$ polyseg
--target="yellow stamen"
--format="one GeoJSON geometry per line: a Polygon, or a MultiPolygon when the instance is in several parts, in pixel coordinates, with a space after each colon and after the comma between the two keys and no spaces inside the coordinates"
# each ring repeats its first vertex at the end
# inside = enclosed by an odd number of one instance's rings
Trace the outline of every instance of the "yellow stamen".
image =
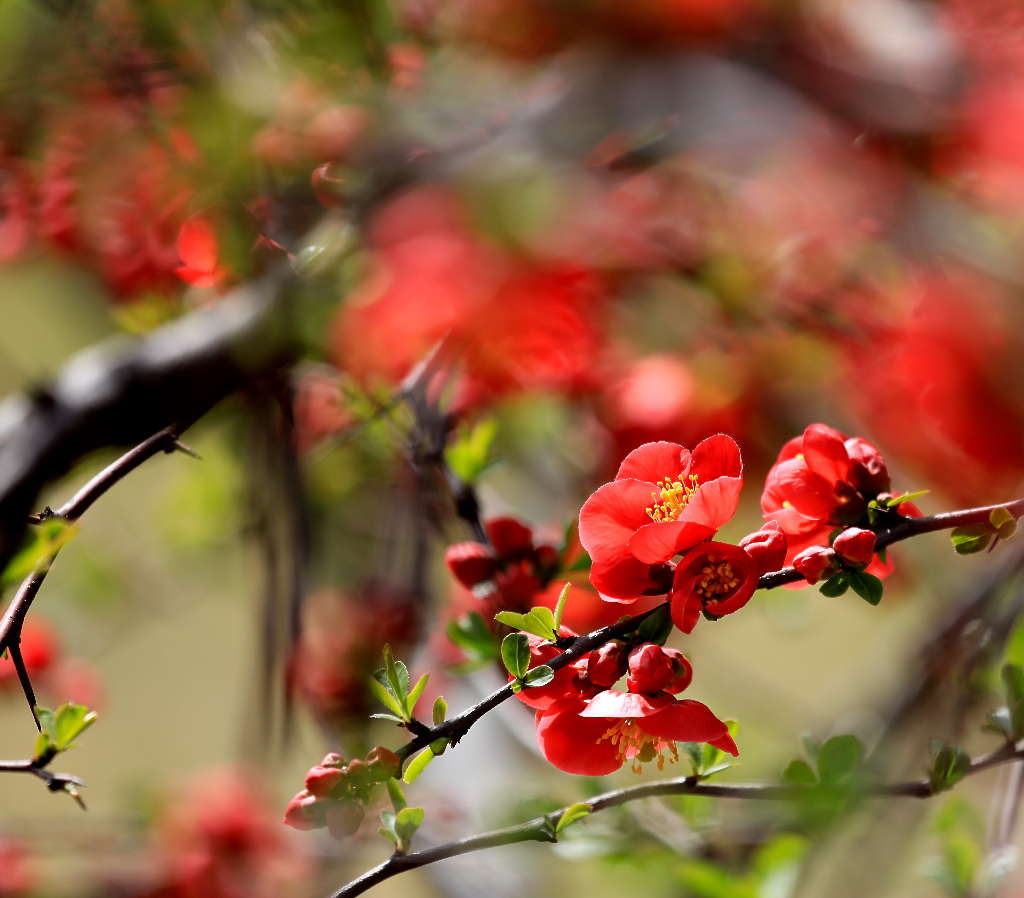
{"type": "Polygon", "coordinates": [[[642,764],[655,760],[659,770],[664,769],[666,761],[671,765],[679,760],[678,750],[674,742],[649,734],[640,728],[632,718],[618,720],[598,740],[598,742],[608,740],[616,750],[617,755],[621,762],[631,761],[631,768],[634,773],[642,773],[642,764]]]}
{"type": "Polygon", "coordinates": [[[695,593],[704,606],[714,606],[733,592],[740,584],[740,579],[736,574],[730,563],[719,556],[710,553],[705,559],[705,563],[696,582],[695,593]]]}
{"type": "Polygon", "coordinates": [[[688,503],[699,490],[699,477],[695,474],[691,474],[684,480],[681,474],[675,479],[669,476],[657,482],[658,492],[650,493],[654,503],[646,508],[647,513],[654,522],[669,522],[677,520],[688,503]]]}

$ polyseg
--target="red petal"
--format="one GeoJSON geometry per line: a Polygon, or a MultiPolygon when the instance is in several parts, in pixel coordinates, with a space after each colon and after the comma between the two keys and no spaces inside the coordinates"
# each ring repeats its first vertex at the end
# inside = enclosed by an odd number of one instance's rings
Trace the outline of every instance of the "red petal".
{"type": "Polygon", "coordinates": [[[688,634],[692,632],[700,617],[700,602],[690,589],[685,590],[673,591],[671,598],[670,610],[673,623],[682,632],[688,634]]]}
{"type": "Polygon", "coordinates": [[[185,267],[200,271],[210,272],[217,267],[217,244],[215,232],[209,223],[200,216],[193,216],[184,222],[179,231],[176,243],[176,249],[185,267]]]}
{"type": "Polygon", "coordinates": [[[696,474],[702,484],[719,477],[742,477],[742,464],[739,447],[732,438],[724,434],[717,434],[705,439],[694,448],[687,474],[696,474]]]}
{"type": "Polygon", "coordinates": [[[847,478],[850,464],[843,434],[821,423],[808,426],[805,431],[802,451],[808,468],[831,484],[847,478]]]}
{"type": "Polygon", "coordinates": [[[538,741],[542,752],[548,761],[565,772],[580,775],[599,776],[614,772],[623,764],[610,740],[598,741],[608,729],[608,721],[604,719],[584,719],[577,713],[580,703],[568,702],[545,711],[538,712],[536,720],[538,741]]]}
{"type": "Polygon", "coordinates": [[[818,519],[828,519],[836,507],[837,503],[833,487],[824,479],[811,471],[803,460],[793,459],[777,465],[770,470],[766,480],[766,491],[777,497],[781,497],[803,514],[818,519]]]}
{"type": "Polygon", "coordinates": [[[531,529],[514,518],[504,517],[488,520],[484,525],[495,553],[500,558],[512,558],[529,553],[533,547],[533,538],[531,529]]]}
{"type": "Polygon", "coordinates": [[[217,269],[212,271],[195,269],[181,266],[174,269],[175,274],[183,281],[193,286],[204,288],[216,286],[223,278],[224,274],[223,270],[217,269]]]}
{"type": "Polygon", "coordinates": [[[675,522],[649,523],[639,529],[629,539],[627,545],[633,556],[648,565],[663,563],[679,553],[701,542],[714,534],[714,528],[692,521],[680,520],[675,522]]]}
{"type": "Polygon", "coordinates": [[[590,583],[606,601],[618,603],[632,603],[641,597],[648,595],[655,589],[660,589],[650,575],[650,566],[639,561],[628,555],[609,561],[595,562],[592,566],[590,574],[590,583]]]}
{"type": "Polygon", "coordinates": [[[645,717],[659,713],[665,706],[667,702],[674,702],[672,698],[666,694],[661,696],[651,697],[631,692],[623,692],[609,689],[597,694],[580,713],[581,717],[590,718],[620,719],[645,717]]]}
{"type": "Polygon", "coordinates": [[[634,479],[624,479],[605,484],[588,498],[581,509],[579,523],[579,539],[594,561],[616,559],[628,555],[627,542],[634,532],[651,521],[645,510],[653,502],[654,484],[634,479]]]}
{"type": "Polygon", "coordinates": [[[690,459],[690,453],[686,448],[678,444],[664,441],[643,444],[628,454],[621,464],[616,475],[616,480],[628,478],[656,483],[668,476],[674,478],[685,470],[690,459]]]}
{"type": "MultiPolygon", "coordinates": [[[[674,701],[654,715],[638,719],[638,724],[646,733],[675,741],[700,742],[708,742],[721,739],[728,736],[728,729],[725,723],[717,718],[705,704],[691,700],[674,701]]],[[[737,753],[733,744],[731,754],[737,753]]]]}
{"type": "Polygon", "coordinates": [[[680,521],[691,521],[702,524],[714,531],[718,529],[730,520],[736,511],[743,482],[741,477],[723,476],[701,485],[680,516],[680,521]]]}

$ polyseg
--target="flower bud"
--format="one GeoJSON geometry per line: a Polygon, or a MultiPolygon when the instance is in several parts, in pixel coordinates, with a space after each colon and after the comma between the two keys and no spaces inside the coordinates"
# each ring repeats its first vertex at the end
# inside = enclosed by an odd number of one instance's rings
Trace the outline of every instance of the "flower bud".
{"type": "Polygon", "coordinates": [[[834,559],[835,554],[832,549],[824,546],[812,546],[799,553],[793,560],[793,567],[804,576],[808,583],[814,584],[831,565],[834,559]]]}
{"type": "Polygon", "coordinates": [[[761,529],[742,538],[738,544],[752,559],[760,574],[781,569],[784,565],[788,544],[787,538],[776,521],[769,521],[761,529]]]}
{"type": "Polygon", "coordinates": [[[664,687],[664,691],[674,694],[684,691],[689,685],[692,680],[692,665],[681,651],[671,648],[662,648],[663,653],[671,660],[673,672],[673,679],[664,687]]]}
{"type": "Polygon", "coordinates": [[[513,518],[496,518],[485,522],[485,529],[492,546],[495,555],[502,560],[515,560],[526,556],[533,550],[533,537],[532,530],[513,518]]]}
{"type": "Polygon", "coordinates": [[[331,835],[338,840],[354,834],[364,818],[364,812],[362,807],[352,802],[332,802],[326,810],[325,818],[327,827],[331,835]]]}
{"type": "Polygon", "coordinates": [[[305,788],[309,793],[318,798],[325,798],[330,797],[330,793],[338,787],[344,777],[343,771],[336,767],[327,767],[318,765],[311,768],[308,772],[305,779],[305,788]]]}
{"type": "Polygon", "coordinates": [[[606,688],[611,686],[625,673],[628,661],[624,644],[617,641],[611,641],[603,645],[588,656],[587,667],[587,676],[592,684],[606,688]]]}
{"type": "Polygon", "coordinates": [[[462,585],[469,589],[492,578],[497,571],[497,563],[487,548],[478,542],[463,542],[448,547],[445,554],[445,562],[451,572],[462,585]]]}
{"type": "Polygon", "coordinates": [[[350,761],[344,769],[345,778],[349,789],[352,793],[356,794],[364,792],[373,782],[373,777],[368,764],[364,761],[358,758],[350,761]]]}
{"type": "Polygon", "coordinates": [[[537,568],[542,572],[548,574],[552,574],[558,570],[560,565],[560,556],[558,551],[551,545],[545,544],[537,547],[534,553],[534,557],[537,568]]]}
{"type": "Polygon", "coordinates": [[[340,768],[344,766],[344,759],[338,752],[329,752],[321,761],[319,766],[324,767],[336,767],[340,768]]]}
{"type": "Polygon", "coordinates": [[[843,559],[856,565],[867,565],[872,559],[876,543],[876,536],[872,531],[859,528],[852,527],[845,530],[837,536],[833,543],[833,548],[843,559]]]}
{"type": "Polygon", "coordinates": [[[629,672],[627,678],[627,687],[630,692],[641,693],[659,693],[676,678],[672,660],[661,647],[652,643],[646,643],[634,649],[629,656],[629,672]]]}
{"type": "Polygon", "coordinates": [[[401,760],[397,754],[381,746],[376,746],[364,757],[375,782],[383,782],[392,777],[396,776],[401,768],[401,760]]]}
{"type": "Polygon", "coordinates": [[[294,796],[287,806],[283,820],[284,824],[299,830],[311,830],[325,826],[325,803],[320,801],[306,790],[302,790],[294,796]]]}

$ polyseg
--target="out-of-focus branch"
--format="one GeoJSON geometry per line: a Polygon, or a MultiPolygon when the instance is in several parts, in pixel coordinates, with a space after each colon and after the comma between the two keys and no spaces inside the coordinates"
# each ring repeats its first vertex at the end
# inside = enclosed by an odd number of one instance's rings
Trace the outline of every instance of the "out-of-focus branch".
{"type": "Polygon", "coordinates": [[[91,348],[76,356],[51,383],[0,404],[0,569],[4,568],[19,545],[34,504],[45,485],[67,473],[75,462],[99,448],[133,445],[161,428],[176,423],[186,428],[217,403],[261,375],[286,363],[293,351],[293,331],[283,293],[289,273],[285,267],[231,293],[214,306],[193,313],[135,342],[115,341],[91,348]]]}
{"type": "Polygon", "coordinates": [[[49,748],[37,758],[20,760],[0,761],[0,773],[25,773],[35,776],[46,784],[47,788],[52,792],[67,791],[84,810],[85,806],[78,792],[78,788],[85,785],[83,781],[77,777],[69,774],[51,772],[47,768],[58,752],[53,748],[49,748]]]}
{"type": "MultiPolygon", "coordinates": [[[[877,546],[881,548],[916,535],[987,521],[991,512],[1002,507],[1015,517],[1024,516],[1024,498],[1014,501],[980,508],[960,510],[922,518],[902,518],[892,526],[878,531],[877,546]]],[[[437,726],[417,728],[417,735],[397,752],[403,760],[438,739],[445,738],[455,745],[480,718],[513,695],[512,685],[508,684],[489,695],[477,704],[437,726]]],[[[554,670],[558,670],[611,640],[631,633],[643,619],[666,606],[662,605],[634,617],[626,617],[614,624],[577,638],[561,654],[545,663],[554,670]]],[[[788,567],[761,575],[758,584],[759,589],[771,589],[789,583],[799,582],[804,577],[794,568],[788,567]]]]}
{"type": "MultiPolygon", "coordinates": [[[[379,865],[332,894],[330,898],[354,898],[383,881],[401,873],[458,855],[525,841],[558,842],[557,825],[568,806],[517,825],[496,830],[410,854],[395,854],[379,865]]],[[[678,795],[694,795],[751,800],[798,801],[811,794],[818,787],[768,784],[746,784],[724,785],[702,783],[696,776],[686,776],[648,783],[607,792],[581,803],[590,814],[645,798],[678,795]]],[[[882,798],[909,797],[927,799],[938,792],[927,779],[888,783],[866,783],[857,792],[858,796],[882,798]]],[[[964,775],[968,776],[989,768],[1024,758],[1024,747],[1008,744],[995,751],[973,760],[964,775]]]]}

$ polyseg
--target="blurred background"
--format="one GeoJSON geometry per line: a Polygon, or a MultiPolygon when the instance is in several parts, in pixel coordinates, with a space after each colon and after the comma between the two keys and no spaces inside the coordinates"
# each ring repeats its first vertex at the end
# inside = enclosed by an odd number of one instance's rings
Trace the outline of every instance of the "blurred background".
{"type": "MultiPolygon", "coordinates": [[[[442,564],[446,545],[473,538],[471,496],[484,520],[513,515],[532,529],[535,543],[560,546],[583,501],[639,443],[730,433],[743,448],[746,489],[725,541],[758,529],[763,478],[783,443],[817,420],[872,441],[888,460],[895,492],[930,490],[918,503],[925,514],[1017,498],[1024,475],[1024,215],[1024,8],[1014,0],[335,0],[94,0],[6,0],[0,21],[0,393],[36,392],[78,351],[110,339],[131,346],[175,322],[245,298],[244,288],[284,269],[290,364],[253,377],[183,435],[202,458],[160,454],[100,499],[54,566],[26,625],[23,648],[43,705],[82,701],[101,719],[56,766],[86,779],[87,814],[29,777],[0,777],[0,896],[216,898],[325,895],[388,854],[372,811],[358,834],[344,841],[283,828],[280,815],[309,767],[330,749],[349,757],[404,742],[364,686],[385,643],[430,681],[421,709],[441,693],[456,712],[503,682],[496,664],[448,639],[445,627],[472,611],[527,607],[567,577],[513,584],[487,605],[458,586],[442,564]]],[[[1019,546],[963,558],[937,533],[898,546],[881,606],[806,589],[758,593],[742,614],[672,641],[694,660],[692,696],[739,724],[740,763],[720,781],[774,780],[801,750],[801,734],[858,733],[887,778],[922,776],[931,738],[951,739],[977,755],[999,744],[979,727],[998,704],[998,665],[1024,659],[1019,546]]],[[[870,802],[850,812],[688,798],[643,801],[577,825],[558,846],[506,847],[433,866],[378,886],[377,895],[618,895],[624,890],[702,897],[1017,895],[1024,886],[1004,820],[1019,800],[1019,776],[998,768],[928,802],[870,802]]],[[[406,791],[426,812],[423,845],[504,825],[638,778],[626,771],[600,781],[560,774],[539,756],[529,709],[507,702],[406,791]]],[[[12,669],[0,666],[0,756],[29,757],[35,735],[12,669]]],[[[582,631],[615,620],[622,609],[601,602],[576,571],[569,622],[582,631]]],[[[90,455],[41,499],[56,507],[116,454],[90,455]]]]}

